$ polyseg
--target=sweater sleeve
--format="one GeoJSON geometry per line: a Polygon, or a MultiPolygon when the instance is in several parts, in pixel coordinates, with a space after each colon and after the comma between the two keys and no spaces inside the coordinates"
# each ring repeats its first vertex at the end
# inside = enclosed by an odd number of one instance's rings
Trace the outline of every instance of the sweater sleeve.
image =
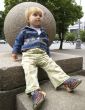
{"type": "Polygon", "coordinates": [[[22,30],[16,37],[13,47],[13,49],[12,53],[18,54],[16,53],[21,53],[21,48],[23,44],[24,40],[24,32],[22,30]]]}

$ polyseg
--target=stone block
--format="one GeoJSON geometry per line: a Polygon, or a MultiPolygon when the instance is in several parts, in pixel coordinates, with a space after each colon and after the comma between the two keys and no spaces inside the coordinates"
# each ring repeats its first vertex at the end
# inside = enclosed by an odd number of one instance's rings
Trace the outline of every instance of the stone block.
{"type": "MultiPolygon", "coordinates": [[[[21,56],[19,56],[19,60],[17,62],[13,62],[12,58],[11,57],[11,52],[10,50],[6,50],[6,52],[2,52],[0,55],[1,60],[0,65],[0,110],[15,110],[16,105],[16,101],[15,99],[16,95],[22,92],[24,92],[25,88],[25,83],[24,72],[21,66],[21,56]]],[[[61,66],[64,71],[68,73],[72,72],[76,72],[77,71],[82,70],[82,68],[83,58],[79,56],[76,56],[64,54],[53,52],[51,52],[51,55],[53,59],[57,63],[61,66]]],[[[42,80],[47,80],[48,78],[47,73],[46,75],[45,71],[40,68],[39,69],[39,73],[38,71],[39,75],[38,73],[39,82],[44,81],[42,80]]]]}
{"type": "MultiPolygon", "coordinates": [[[[53,88],[52,84],[48,81],[42,84],[41,86],[42,90],[46,92],[47,96],[46,95],[46,99],[45,101],[40,109],[41,110],[84,110],[85,108],[85,77],[83,76],[75,76],[82,79],[82,83],[77,87],[73,93],[68,93],[68,92],[63,90],[63,89],[57,91],[53,88]]],[[[33,110],[32,106],[32,102],[30,97],[29,97],[24,93],[20,93],[22,94],[18,94],[17,97],[17,110],[33,110]]]]}
{"type": "MultiPolygon", "coordinates": [[[[0,90],[12,90],[12,89],[20,87],[25,85],[24,71],[23,70],[21,64],[21,56],[19,57],[19,61],[15,62],[12,61],[11,54],[10,52],[6,53],[2,53],[1,57],[0,68],[0,80],[1,78],[0,86],[0,90]]],[[[65,54],[53,52],[51,52],[51,55],[53,59],[57,64],[61,66],[61,67],[67,74],[73,72],[77,71],[82,70],[82,68],[83,58],[79,56],[77,56],[65,54]]],[[[48,79],[48,77],[45,71],[40,68],[39,67],[38,77],[39,81],[46,80],[48,79]]]]}
{"type": "Polygon", "coordinates": [[[26,87],[20,87],[12,90],[4,91],[0,91],[0,110],[16,110],[16,94],[18,94],[22,92],[24,92],[25,88],[26,87]]]}

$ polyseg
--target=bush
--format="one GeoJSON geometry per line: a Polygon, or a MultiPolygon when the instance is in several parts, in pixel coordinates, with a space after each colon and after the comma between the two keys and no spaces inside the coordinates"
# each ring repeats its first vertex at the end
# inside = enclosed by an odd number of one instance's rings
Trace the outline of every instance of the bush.
{"type": "Polygon", "coordinates": [[[71,32],[67,32],[65,36],[65,40],[68,41],[74,41],[76,36],[75,34],[71,32]]]}
{"type": "Polygon", "coordinates": [[[85,31],[80,31],[80,37],[83,42],[85,42],[85,31]]]}

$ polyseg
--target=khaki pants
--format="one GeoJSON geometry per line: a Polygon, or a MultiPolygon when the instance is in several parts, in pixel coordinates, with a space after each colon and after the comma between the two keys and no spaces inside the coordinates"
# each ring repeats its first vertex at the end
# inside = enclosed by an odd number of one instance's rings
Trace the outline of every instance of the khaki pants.
{"type": "Polygon", "coordinates": [[[47,73],[50,80],[55,88],[56,88],[60,85],[66,80],[71,76],[68,76],[56,63],[52,60],[53,59],[49,57],[43,50],[36,48],[35,49],[31,49],[25,52],[23,52],[22,59],[22,64],[25,74],[26,87],[26,91],[24,92],[29,93],[35,90],[40,88],[39,85],[37,77],[38,69],[37,65],[44,69],[47,73]]]}

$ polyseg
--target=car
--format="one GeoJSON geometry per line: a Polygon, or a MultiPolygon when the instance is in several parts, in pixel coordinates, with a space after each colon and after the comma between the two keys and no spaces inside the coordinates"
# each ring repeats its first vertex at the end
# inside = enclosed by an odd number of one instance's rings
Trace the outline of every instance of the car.
{"type": "Polygon", "coordinates": [[[7,42],[4,40],[0,40],[0,44],[5,44],[7,42]]]}

